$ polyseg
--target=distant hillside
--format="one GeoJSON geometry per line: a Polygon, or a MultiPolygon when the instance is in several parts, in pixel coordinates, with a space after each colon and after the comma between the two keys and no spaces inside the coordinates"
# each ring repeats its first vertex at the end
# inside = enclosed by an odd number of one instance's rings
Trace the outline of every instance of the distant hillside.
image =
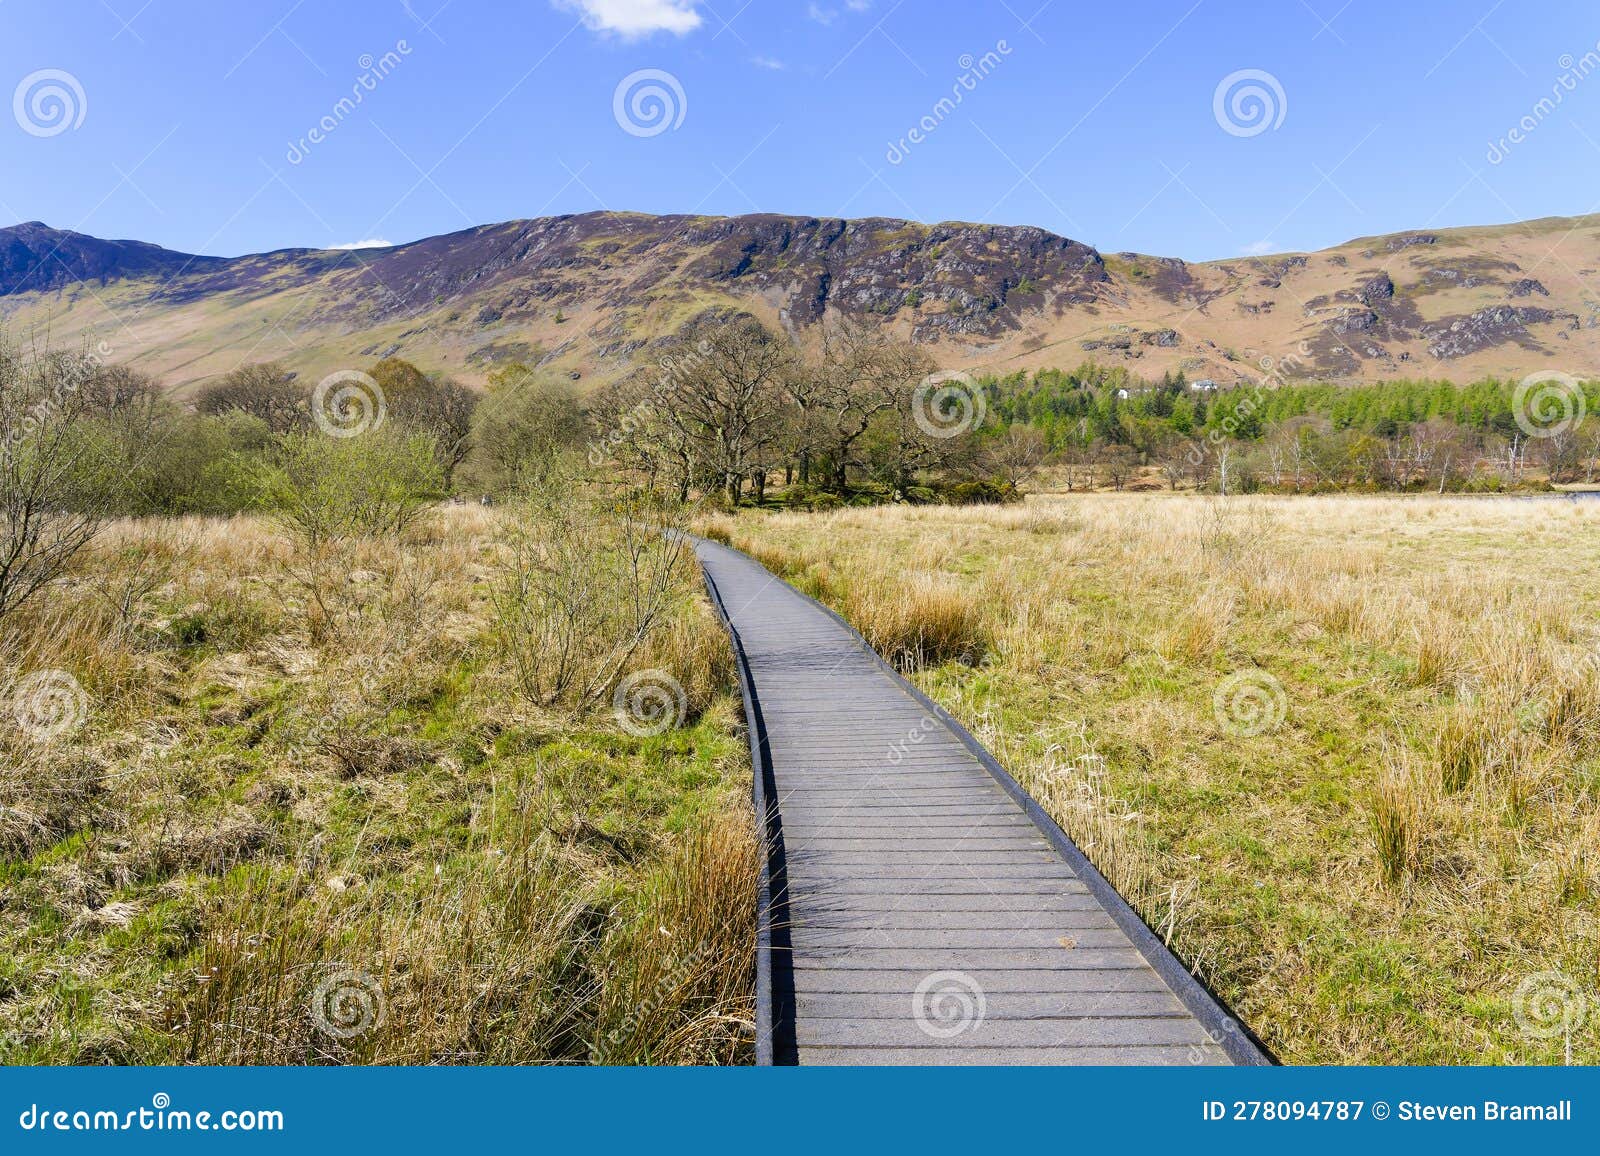
{"type": "Polygon", "coordinates": [[[1517,225],[1407,233],[1361,239],[1321,252],[1198,263],[1129,253],[1110,255],[1038,228],[757,215],[730,218],[593,213],[490,225],[384,249],[353,251],[289,250],[229,259],[188,255],[133,241],[110,241],[30,223],[0,230],[0,313],[22,327],[47,322],[58,341],[91,332],[120,360],[136,363],[181,388],[249,361],[279,359],[310,375],[394,354],[478,382],[498,361],[535,361],[586,379],[614,377],[650,354],[649,344],[706,309],[743,307],[807,341],[829,314],[873,319],[926,346],[945,367],[999,370],[1094,361],[1124,363],[1150,376],[1172,368],[1224,382],[1260,376],[1259,358],[1293,356],[1292,374],[1358,381],[1400,376],[1519,376],[1540,368],[1592,374],[1600,363],[1600,217],[1540,220],[1517,225]]]}

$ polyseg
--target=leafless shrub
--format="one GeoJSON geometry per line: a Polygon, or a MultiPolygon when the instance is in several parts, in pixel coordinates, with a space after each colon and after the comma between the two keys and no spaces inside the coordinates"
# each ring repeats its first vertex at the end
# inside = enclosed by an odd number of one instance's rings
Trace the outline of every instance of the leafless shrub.
{"type": "Polygon", "coordinates": [[[61,574],[78,552],[96,535],[103,517],[107,487],[99,447],[85,428],[86,403],[80,389],[99,364],[92,354],[52,352],[48,347],[21,351],[0,332],[0,452],[0,619],[61,574]]]}
{"type": "Polygon", "coordinates": [[[678,515],[632,498],[605,503],[563,485],[526,499],[507,536],[508,567],[493,591],[498,645],[513,664],[522,694],[537,704],[597,699],[609,689],[647,639],[666,622],[672,606],[686,594],[685,539],[675,532],[678,515]]]}

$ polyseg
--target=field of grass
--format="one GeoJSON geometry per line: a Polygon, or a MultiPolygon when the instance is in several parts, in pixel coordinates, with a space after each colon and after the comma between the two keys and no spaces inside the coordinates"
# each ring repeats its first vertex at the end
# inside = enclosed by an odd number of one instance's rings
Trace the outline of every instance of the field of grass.
{"type": "Polygon", "coordinates": [[[0,727],[0,1062],[425,1063],[742,1062],[752,1053],[756,845],[748,807],[749,771],[726,641],[686,556],[674,561],[664,616],[624,669],[666,671],[683,693],[679,727],[621,726],[608,695],[538,701],[526,693],[495,616],[514,558],[511,514],[460,505],[431,512],[402,536],[356,539],[314,557],[265,519],[156,519],[111,525],[58,584],[8,618],[0,648],[9,688],[0,727]]]}
{"type": "Polygon", "coordinates": [[[1287,1063],[1600,1063],[1600,585],[1600,503],[1376,497],[1269,499],[1089,495],[1033,498],[1016,508],[889,508],[715,518],[707,526],[843,613],[994,750],[1181,955],[1287,1063]]]}

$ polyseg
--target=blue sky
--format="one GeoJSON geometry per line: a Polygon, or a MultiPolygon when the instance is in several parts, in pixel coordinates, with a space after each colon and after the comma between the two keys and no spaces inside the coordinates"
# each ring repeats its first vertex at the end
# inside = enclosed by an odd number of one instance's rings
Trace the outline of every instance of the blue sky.
{"type": "Polygon", "coordinates": [[[28,220],[216,255],[376,240],[398,242],[490,221],[601,208],[700,213],[776,212],[1037,224],[1102,248],[1206,259],[1252,252],[1323,247],[1361,234],[1595,212],[1600,204],[1600,17],[1592,2],[1282,0],[1278,3],[844,0],[535,0],[495,4],[452,1],[0,0],[0,96],[12,94],[11,117],[0,116],[0,224],[28,220]]]}

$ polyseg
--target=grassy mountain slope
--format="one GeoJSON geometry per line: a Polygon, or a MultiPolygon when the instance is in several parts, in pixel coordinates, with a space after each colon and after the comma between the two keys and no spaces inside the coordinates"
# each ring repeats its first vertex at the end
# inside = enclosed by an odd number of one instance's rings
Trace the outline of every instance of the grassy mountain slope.
{"type": "Polygon", "coordinates": [[[1108,254],[1034,227],[755,215],[731,218],[594,213],[490,225],[383,249],[351,251],[288,250],[229,259],[176,253],[139,242],[102,240],[33,223],[0,230],[0,311],[15,327],[48,326],[59,340],[91,335],[117,360],[133,362],[184,389],[248,361],[279,359],[313,376],[393,354],[479,382],[498,361],[537,361],[586,380],[610,378],[651,356],[650,344],[706,308],[743,307],[807,340],[825,315],[871,318],[923,343],[945,367],[994,370],[1075,364],[1085,358],[1128,365],[1149,376],[1172,368],[1225,382],[1261,376],[1260,358],[1289,361],[1289,375],[1354,380],[1427,376],[1461,379],[1553,369],[1583,374],[1600,362],[1600,217],[1553,218],[1505,226],[1414,232],[1358,239],[1318,253],[1239,258],[1202,264],[1130,253],[1108,254]]]}

